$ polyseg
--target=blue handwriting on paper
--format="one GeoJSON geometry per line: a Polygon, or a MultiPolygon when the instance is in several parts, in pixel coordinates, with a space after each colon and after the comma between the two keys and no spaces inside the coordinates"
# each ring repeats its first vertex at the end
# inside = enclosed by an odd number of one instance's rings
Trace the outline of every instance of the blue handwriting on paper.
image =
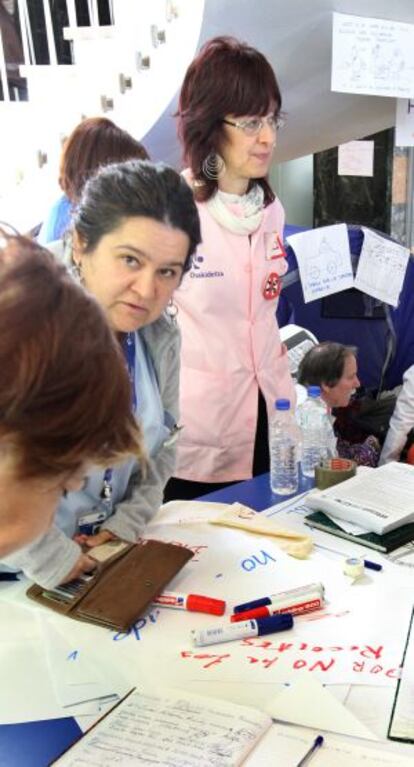
{"type": "Polygon", "coordinates": [[[67,660],[73,660],[73,661],[77,659],[79,652],[78,650],[74,650],[67,656],[67,660]]]}
{"type": "Polygon", "coordinates": [[[147,625],[156,623],[158,615],[160,614],[160,610],[155,611],[150,613],[144,618],[139,619],[129,630],[115,633],[113,637],[113,641],[118,641],[123,640],[130,636],[135,638],[137,641],[141,640],[141,632],[147,625]]]}
{"type": "Polygon", "coordinates": [[[259,555],[252,555],[252,557],[242,560],[241,565],[244,570],[248,572],[253,570],[259,565],[267,565],[270,560],[276,562],[274,558],[266,552],[261,550],[259,555]]]}

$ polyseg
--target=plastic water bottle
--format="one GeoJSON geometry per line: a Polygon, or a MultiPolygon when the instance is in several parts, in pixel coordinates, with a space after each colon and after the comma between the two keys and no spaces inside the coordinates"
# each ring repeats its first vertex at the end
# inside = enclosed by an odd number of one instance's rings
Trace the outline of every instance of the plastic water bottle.
{"type": "Polygon", "coordinates": [[[270,483],[272,492],[282,495],[289,495],[295,493],[298,488],[298,465],[301,436],[300,431],[290,407],[290,401],[286,399],[278,399],[275,403],[275,413],[269,427],[270,473],[270,483]]]}
{"type": "Polygon", "coordinates": [[[315,467],[326,458],[330,457],[334,454],[336,442],[326,406],[320,396],[320,386],[309,386],[307,390],[308,397],[305,401],[298,409],[298,420],[302,433],[302,448],[301,467],[303,476],[314,477],[315,467]]]}

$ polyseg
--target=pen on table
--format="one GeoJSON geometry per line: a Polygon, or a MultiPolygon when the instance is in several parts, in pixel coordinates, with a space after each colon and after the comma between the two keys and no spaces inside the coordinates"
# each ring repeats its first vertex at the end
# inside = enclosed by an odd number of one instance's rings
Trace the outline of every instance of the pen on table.
{"type": "Polygon", "coordinates": [[[317,750],[319,748],[323,745],[324,739],[322,735],[318,735],[315,739],[311,747],[297,764],[296,767],[302,767],[307,764],[317,750]]]}
{"type": "Polygon", "coordinates": [[[254,600],[234,606],[233,611],[236,614],[260,607],[270,605],[273,601],[285,598],[295,597],[300,594],[318,591],[323,597],[324,591],[324,587],[322,583],[318,582],[309,584],[266,596],[259,599],[254,600]]]}
{"type": "Polygon", "coordinates": [[[199,630],[192,630],[191,633],[193,644],[198,647],[259,636],[265,635],[293,628],[293,619],[292,614],[286,613],[267,617],[244,621],[239,623],[221,624],[217,626],[199,630]]]}
{"type": "Polygon", "coordinates": [[[237,612],[230,616],[230,622],[235,622],[278,614],[287,613],[294,615],[300,615],[320,609],[324,606],[324,595],[319,591],[311,591],[307,593],[298,594],[289,598],[275,599],[268,605],[258,607],[242,612],[237,612]]]}
{"type": "Polygon", "coordinates": [[[376,571],[380,571],[383,569],[381,564],[364,559],[364,566],[368,569],[370,569],[376,571]]]}
{"type": "Polygon", "coordinates": [[[223,615],[225,611],[226,605],[225,601],[197,594],[188,594],[166,591],[158,595],[153,601],[155,605],[177,609],[181,609],[189,611],[205,613],[215,615],[223,615]]]}

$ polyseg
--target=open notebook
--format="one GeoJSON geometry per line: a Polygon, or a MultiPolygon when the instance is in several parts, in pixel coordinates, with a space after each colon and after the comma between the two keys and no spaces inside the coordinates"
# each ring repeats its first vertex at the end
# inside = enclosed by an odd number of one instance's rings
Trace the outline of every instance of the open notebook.
{"type": "Polygon", "coordinates": [[[403,658],[401,675],[397,685],[388,734],[388,738],[405,742],[414,743],[414,610],[413,610],[405,648],[403,658]]]}
{"type": "Polygon", "coordinates": [[[185,765],[196,765],[200,767],[234,767],[241,764],[272,723],[270,716],[255,709],[216,699],[180,692],[170,691],[161,695],[134,690],[96,724],[62,756],[52,763],[61,767],[75,767],[98,764],[102,767],[111,767],[115,764],[154,765],[161,767],[181,767],[185,765]]]}

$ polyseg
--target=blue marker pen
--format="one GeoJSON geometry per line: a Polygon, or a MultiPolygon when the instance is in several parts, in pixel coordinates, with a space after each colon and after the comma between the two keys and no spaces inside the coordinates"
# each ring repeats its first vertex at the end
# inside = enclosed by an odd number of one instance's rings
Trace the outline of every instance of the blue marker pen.
{"type": "Polygon", "coordinates": [[[234,606],[233,611],[235,614],[254,609],[259,607],[271,605],[275,601],[294,598],[299,595],[311,593],[320,592],[322,599],[324,595],[324,587],[322,583],[318,582],[305,585],[301,587],[294,588],[245,603],[234,606]]]}
{"type": "Polygon", "coordinates": [[[286,613],[231,624],[227,623],[204,629],[191,631],[192,639],[195,646],[204,646],[217,643],[221,643],[269,634],[293,628],[293,618],[291,614],[286,613]]]}

